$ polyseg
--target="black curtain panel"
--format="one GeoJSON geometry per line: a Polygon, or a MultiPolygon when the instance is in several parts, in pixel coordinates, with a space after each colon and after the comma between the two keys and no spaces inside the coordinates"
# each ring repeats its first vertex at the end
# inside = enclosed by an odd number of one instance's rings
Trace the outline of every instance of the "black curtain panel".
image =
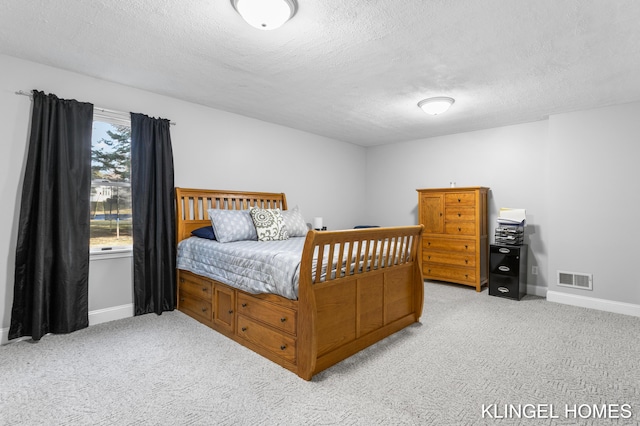
{"type": "Polygon", "coordinates": [[[143,114],[131,113],[131,170],[133,236],[134,286],[134,314],[139,315],[153,312],[157,314],[174,309],[176,304],[176,254],[175,203],[173,160],[170,132],[170,122],[165,119],[151,118],[143,114]]]}
{"type": "Polygon", "coordinates": [[[9,335],[9,339],[28,336],[37,341],[47,333],[67,333],[88,327],[88,296],[91,152],[91,137],[94,105],[73,100],[66,100],[34,90],[30,138],[21,200],[15,270],[14,294],[9,335]]]}

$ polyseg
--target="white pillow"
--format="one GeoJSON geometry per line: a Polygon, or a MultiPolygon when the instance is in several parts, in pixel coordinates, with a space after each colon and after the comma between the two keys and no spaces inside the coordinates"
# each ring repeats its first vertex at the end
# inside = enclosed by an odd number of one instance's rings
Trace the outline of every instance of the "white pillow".
{"type": "Polygon", "coordinates": [[[247,240],[257,240],[256,228],[253,223],[249,210],[235,210],[213,209],[207,209],[217,241],[222,243],[227,242],[247,240]]]}
{"type": "Polygon", "coordinates": [[[264,241],[285,240],[289,238],[280,209],[273,209],[251,208],[250,213],[257,235],[258,241],[264,241]]]}
{"type": "Polygon", "coordinates": [[[289,234],[289,237],[305,237],[309,229],[305,220],[297,206],[290,210],[282,210],[281,214],[284,220],[284,223],[289,234]]]}

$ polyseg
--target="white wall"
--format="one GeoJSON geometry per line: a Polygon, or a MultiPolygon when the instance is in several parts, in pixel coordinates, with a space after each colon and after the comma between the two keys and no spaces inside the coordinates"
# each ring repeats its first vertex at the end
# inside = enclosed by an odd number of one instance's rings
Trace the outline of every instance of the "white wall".
{"type": "MultiPolygon", "coordinates": [[[[640,278],[632,268],[640,258],[640,228],[637,224],[637,214],[640,210],[640,191],[635,185],[640,184],[640,102],[554,116],[549,119],[550,152],[549,209],[550,215],[548,236],[550,287],[553,298],[580,300],[584,296],[611,302],[624,308],[625,304],[640,305],[640,278]],[[558,270],[579,273],[593,273],[593,291],[556,286],[556,275],[558,270]]],[[[636,307],[636,315],[640,312],[636,307]]]]}
{"type": "MultiPolygon", "coordinates": [[[[31,102],[28,97],[15,95],[15,91],[37,89],[64,98],[90,102],[96,106],[114,110],[140,112],[151,116],[167,118],[176,123],[171,129],[175,166],[175,184],[182,187],[285,192],[290,206],[298,205],[309,222],[315,216],[323,216],[325,225],[332,229],[352,227],[361,221],[360,213],[365,201],[365,149],[358,146],[143,91],[54,68],[0,55],[0,127],[4,136],[0,147],[0,168],[2,172],[0,192],[5,208],[0,210],[3,226],[0,233],[0,331],[4,340],[8,331],[13,297],[15,250],[22,182],[27,148],[31,102]]],[[[118,258],[108,260],[92,261],[89,287],[90,309],[103,311],[112,305],[125,306],[132,301],[131,284],[121,282],[130,275],[130,258],[118,258]],[[111,268],[119,279],[117,286],[109,285],[110,277],[103,272],[111,268]]]]}
{"type": "MultiPolygon", "coordinates": [[[[115,110],[139,112],[177,122],[171,127],[177,186],[286,192],[290,206],[299,205],[307,219],[321,215],[329,229],[349,228],[357,224],[402,225],[417,223],[417,188],[446,187],[453,180],[460,186],[490,186],[489,199],[491,234],[499,207],[526,207],[528,216],[527,241],[530,245],[529,264],[539,266],[540,275],[533,277],[529,266],[528,284],[535,289],[549,289],[557,301],[637,314],[640,303],[640,287],[630,267],[637,257],[640,228],[635,226],[633,214],[640,206],[640,192],[632,185],[640,181],[636,162],[640,129],[640,102],[555,116],[543,121],[369,148],[361,147],[57,69],[0,55],[0,123],[4,140],[0,144],[0,192],[5,208],[0,211],[4,226],[0,232],[0,326],[3,342],[8,331],[13,293],[15,251],[20,195],[26,153],[31,103],[27,97],[15,95],[14,91],[36,89],[115,110]],[[589,292],[555,286],[557,269],[594,274],[594,290],[589,292]],[[631,220],[620,220],[620,215],[630,213],[631,220]]],[[[130,305],[132,298],[130,278],[130,257],[92,261],[89,292],[90,308],[96,318],[108,317],[108,310],[130,305]],[[118,277],[116,286],[110,285],[109,270],[118,277]]]]}
{"type": "Polygon", "coordinates": [[[386,225],[400,224],[407,225],[417,223],[417,188],[448,187],[451,181],[455,181],[457,186],[489,186],[490,241],[492,241],[498,210],[502,207],[525,208],[527,212],[526,242],[529,246],[528,286],[547,286],[547,266],[548,204],[546,192],[549,169],[548,150],[548,129],[546,120],[537,122],[445,136],[371,148],[367,149],[367,220],[373,224],[386,225]],[[531,269],[534,265],[539,267],[539,275],[531,276],[531,269]]]}

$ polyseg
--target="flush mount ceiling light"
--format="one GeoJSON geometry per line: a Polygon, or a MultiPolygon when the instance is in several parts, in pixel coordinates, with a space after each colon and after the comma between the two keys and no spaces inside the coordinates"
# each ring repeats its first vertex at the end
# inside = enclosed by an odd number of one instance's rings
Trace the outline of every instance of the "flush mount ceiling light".
{"type": "Polygon", "coordinates": [[[245,21],[254,27],[263,30],[272,30],[280,27],[295,15],[297,8],[297,4],[295,0],[231,0],[232,5],[245,21]]]}
{"type": "Polygon", "coordinates": [[[437,115],[446,112],[455,101],[453,98],[447,97],[435,97],[431,98],[425,99],[418,103],[418,105],[425,113],[432,115],[437,115]]]}

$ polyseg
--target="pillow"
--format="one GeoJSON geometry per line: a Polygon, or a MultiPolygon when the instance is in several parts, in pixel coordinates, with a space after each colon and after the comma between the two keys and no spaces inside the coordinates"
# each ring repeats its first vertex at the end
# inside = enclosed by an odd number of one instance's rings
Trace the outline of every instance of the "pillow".
{"type": "Polygon", "coordinates": [[[191,235],[202,238],[208,239],[215,240],[215,235],[212,226],[207,226],[192,230],[191,235]]]}
{"type": "Polygon", "coordinates": [[[251,208],[250,213],[257,235],[258,241],[264,241],[285,240],[289,238],[289,235],[282,216],[280,209],[273,209],[251,208]]]}
{"type": "Polygon", "coordinates": [[[256,230],[251,217],[249,210],[236,210],[208,209],[208,213],[211,220],[214,233],[218,242],[222,243],[235,241],[250,240],[257,240],[256,230]]]}
{"type": "Polygon", "coordinates": [[[302,215],[297,206],[290,210],[282,210],[281,214],[284,220],[285,225],[289,235],[289,237],[305,237],[309,229],[302,215]]]}

